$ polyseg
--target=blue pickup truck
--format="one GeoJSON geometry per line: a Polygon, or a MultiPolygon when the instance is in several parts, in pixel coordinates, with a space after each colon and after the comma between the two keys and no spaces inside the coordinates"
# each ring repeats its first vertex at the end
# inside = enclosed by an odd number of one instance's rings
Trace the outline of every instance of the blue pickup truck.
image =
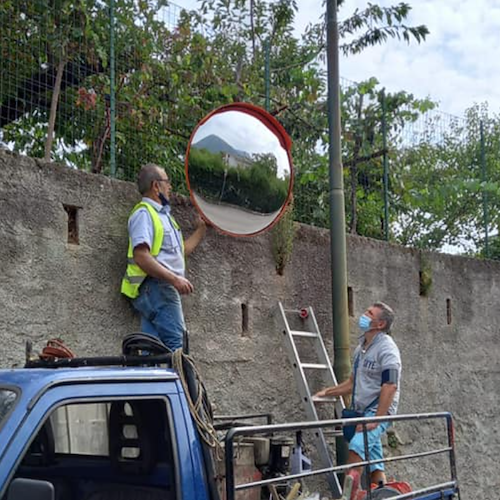
{"type": "Polygon", "coordinates": [[[109,499],[174,500],[209,499],[202,448],[177,374],[170,370],[158,368],[126,367],[88,368],[82,367],[63,369],[23,369],[0,372],[0,498],[11,500],[45,499],[66,500],[102,500],[109,499]]]}
{"type": "MultiPolygon", "coordinates": [[[[200,500],[268,498],[273,484],[285,481],[286,477],[265,477],[260,473],[250,481],[239,482],[235,475],[233,450],[242,436],[269,435],[278,432],[292,432],[318,427],[318,423],[308,423],[234,427],[226,433],[226,491],[213,487],[216,473],[186,397],[186,388],[177,372],[162,365],[152,355],[151,362],[123,356],[114,358],[85,358],[57,361],[51,364],[35,363],[26,369],[0,370],[0,500],[200,500]]],[[[458,498],[458,484],[453,470],[451,481],[413,494],[367,492],[367,498],[421,499],[426,500],[458,498]]],[[[302,480],[304,476],[317,474],[318,470],[289,475],[289,481],[302,480]]],[[[320,423],[324,427],[339,425],[339,420],[320,423]]],[[[453,456],[453,443],[442,451],[453,456]]]]}

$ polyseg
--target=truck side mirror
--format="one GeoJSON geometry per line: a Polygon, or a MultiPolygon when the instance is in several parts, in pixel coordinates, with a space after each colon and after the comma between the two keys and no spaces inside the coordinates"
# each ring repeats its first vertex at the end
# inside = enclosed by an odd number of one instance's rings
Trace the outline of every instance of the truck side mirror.
{"type": "Polygon", "coordinates": [[[53,484],[47,481],[22,478],[16,478],[11,483],[8,490],[7,500],[55,500],[55,492],[53,484]]]}

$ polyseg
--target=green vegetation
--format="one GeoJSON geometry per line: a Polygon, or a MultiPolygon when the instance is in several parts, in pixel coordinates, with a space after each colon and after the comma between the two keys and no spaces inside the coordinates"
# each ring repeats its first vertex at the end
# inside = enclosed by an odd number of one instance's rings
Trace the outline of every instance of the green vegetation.
{"type": "Polygon", "coordinates": [[[288,264],[292,255],[293,243],[295,232],[294,213],[292,200],[287,207],[285,212],[282,217],[272,229],[272,251],[276,266],[276,270],[279,275],[283,275],[285,268],[288,264]]]}
{"type": "MultiPolygon", "coordinates": [[[[297,8],[297,0],[202,0],[195,12],[176,11],[166,0],[115,0],[116,138],[117,177],[132,180],[141,164],[151,160],[167,168],[177,191],[186,192],[184,180],[184,156],[192,130],[201,118],[221,104],[244,101],[263,106],[265,97],[264,65],[269,45],[271,110],[293,139],[292,156],[295,170],[294,216],[297,221],[328,227],[328,146],[325,71],[325,27],[322,18],[297,38],[293,29],[297,8]]],[[[343,83],[342,113],[347,232],[382,239],[386,223],[390,224],[392,241],[425,249],[438,249],[444,245],[470,241],[473,254],[483,246],[483,209],[487,197],[491,234],[498,233],[500,206],[500,117],[490,115],[486,106],[473,106],[462,120],[437,113],[431,99],[418,99],[406,92],[384,93],[375,78],[358,84],[343,83]],[[383,156],[388,155],[390,221],[384,221],[383,156]],[[485,126],[485,165],[481,165],[480,120],[485,126]],[[385,119],[387,147],[383,146],[382,123],[385,119]]],[[[17,150],[35,157],[48,156],[92,172],[109,173],[110,141],[110,24],[108,3],[100,0],[3,0],[0,4],[0,140],[17,150]],[[50,142],[49,124],[54,124],[54,142],[50,142]]],[[[239,204],[253,210],[274,210],[282,199],[285,181],[272,176],[269,158],[254,158],[252,168],[224,168],[221,158],[197,157],[193,150],[191,172],[199,185],[203,182],[210,197],[220,196],[224,184],[221,201],[239,204]]],[[[427,27],[407,24],[411,8],[406,2],[387,7],[370,4],[339,23],[341,49],[347,56],[392,38],[419,43],[426,39],[427,27]]],[[[497,256],[497,238],[491,238],[491,256],[497,256]]]]}
{"type": "Polygon", "coordinates": [[[277,171],[276,158],[269,154],[254,155],[248,162],[248,164],[235,167],[228,167],[224,161],[222,153],[212,153],[208,150],[192,147],[189,156],[189,175],[191,187],[206,199],[215,202],[232,204],[253,211],[261,213],[269,213],[279,210],[285,201],[288,193],[289,185],[289,178],[280,179],[276,176],[277,171]]]}

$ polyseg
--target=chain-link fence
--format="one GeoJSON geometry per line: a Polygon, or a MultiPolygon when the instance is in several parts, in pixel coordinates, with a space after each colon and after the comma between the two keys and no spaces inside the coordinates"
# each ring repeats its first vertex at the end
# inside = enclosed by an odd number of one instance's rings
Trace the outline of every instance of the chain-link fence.
{"type": "MultiPolygon", "coordinates": [[[[235,43],[234,82],[228,85],[228,67],[221,66],[212,48],[222,44],[196,15],[164,0],[2,0],[0,6],[0,145],[34,157],[67,162],[72,167],[131,180],[142,163],[153,161],[167,167],[176,189],[183,192],[183,157],[191,131],[199,119],[214,106],[242,98],[263,105],[265,100],[293,137],[296,178],[294,197],[295,220],[328,228],[328,169],[325,82],[313,89],[318,102],[289,102],[282,106],[278,98],[297,94],[281,92],[282,86],[293,84],[297,71],[309,72],[310,56],[302,69],[293,64],[275,67],[273,47],[266,47],[265,57],[259,56],[258,47],[235,43]],[[252,95],[245,85],[245,64],[262,64],[259,83],[252,95]],[[309,130],[317,142],[305,152],[304,136],[309,130]],[[252,52],[249,63],[239,50],[252,52]],[[317,110],[324,109],[324,119],[318,120],[317,110]]],[[[477,106],[462,119],[442,113],[427,99],[420,100],[404,92],[384,92],[374,79],[359,84],[342,79],[343,157],[347,232],[425,248],[442,248],[451,243],[466,251],[484,250],[488,255],[488,229],[496,228],[497,176],[498,124],[477,106]]]]}
{"type": "Polygon", "coordinates": [[[34,157],[66,162],[73,167],[130,179],[140,164],[153,159],[159,161],[175,147],[175,140],[169,140],[171,104],[161,97],[163,88],[170,84],[165,62],[172,57],[172,32],[178,27],[181,7],[159,0],[154,2],[79,0],[72,1],[48,0],[5,0],[0,7],[0,62],[2,69],[0,77],[0,139],[3,146],[34,157]]]}
{"type": "Polygon", "coordinates": [[[86,156],[85,151],[89,149],[90,137],[87,131],[93,128],[97,121],[97,111],[89,113],[97,104],[83,102],[78,91],[84,83],[103,74],[104,69],[95,45],[86,33],[86,14],[78,10],[59,9],[56,2],[6,0],[0,6],[0,66],[0,119],[1,139],[4,145],[35,157],[51,157],[55,159],[64,159],[74,166],[85,167],[85,161],[74,162],[86,156]],[[47,139],[51,108],[55,139],[51,145],[47,139]]]}
{"type": "MultiPolygon", "coordinates": [[[[430,99],[417,99],[406,92],[386,93],[375,80],[357,83],[341,79],[342,109],[344,187],[347,231],[354,234],[393,241],[418,248],[439,249],[485,256],[496,256],[495,244],[491,245],[491,231],[495,242],[496,212],[494,208],[498,202],[498,124],[496,119],[489,118],[486,106],[475,106],[468,110],[466,117],[457,117],[440,111],[430,99]]],[[[296,198],[296,211],[300,221],[328,228],[328,174],[324,157],[311,176],[309,172],[299,179],[300,192],[296,198]]]]}

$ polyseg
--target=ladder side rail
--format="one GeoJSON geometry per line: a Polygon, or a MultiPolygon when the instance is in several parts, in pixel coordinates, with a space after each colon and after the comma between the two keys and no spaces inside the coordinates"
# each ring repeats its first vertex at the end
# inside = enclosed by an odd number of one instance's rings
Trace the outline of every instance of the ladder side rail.
{"type": "MultiPolygon", "coordinates": [[[[299,390],[303,408],[309,420],[314,421],[319,421],[319,419],[310,391],[306,375],[301,363],[297,348],[294,341],[284,309],[280,301],[279,307],[285,328],[283,332],[286,338],[286,346],[288,350],[293,369],[294,377],[299,390]]],[[[318,454],[320,459],[326,467],[332,467],[333,463],[330,451],[322,430],[318,428],[314,433],[318,454]]],[[[338,498],[341,496],[342,490],[339,479],[335,473],[327,475],[328,483],[333,494],[338,498]]]]}
{"type": "Polygon", "coordinates": [[[286,312],[280,300],[278,303],[278,304],[281,315],[281,317],[284,323],[286,331],[289,333],[291,330],[287,317],[286,312]]]}
{"type": "Polygon", "coordinates": [[[286,338],[286,345],[293,358],[291,358],[294,376],[298,388],[302,403],[309,411],[306,411],[308,419],[319,420],[316,410],[312,402],[312,398],[307,381],[306,374],[299,357],[298,351],[290,331],[289,325],[281,303],[279,304],[285,324],[285,330],[282,331],[286,338]]]}
{"type": "MultiPolygon", "coordinates": [[[[323,359],[328,368],[329,381],[332,382],[332,385],[338,385],[337,379],[334,372],[331,361],[330,361],[326,347],[321,334],[315,317],[314,312],[312,307],[308,307],[309,317],[307,318],[307,322],[312,324],[313,329],[318,333],[318,342],[315,346],[316,351],[319,357],[323,359]]],[[[335,403],[335,407],[338,418],[341,418],[342,410],[345,409],[345,404],[344,399],[341,395],[335,403]]]]}

